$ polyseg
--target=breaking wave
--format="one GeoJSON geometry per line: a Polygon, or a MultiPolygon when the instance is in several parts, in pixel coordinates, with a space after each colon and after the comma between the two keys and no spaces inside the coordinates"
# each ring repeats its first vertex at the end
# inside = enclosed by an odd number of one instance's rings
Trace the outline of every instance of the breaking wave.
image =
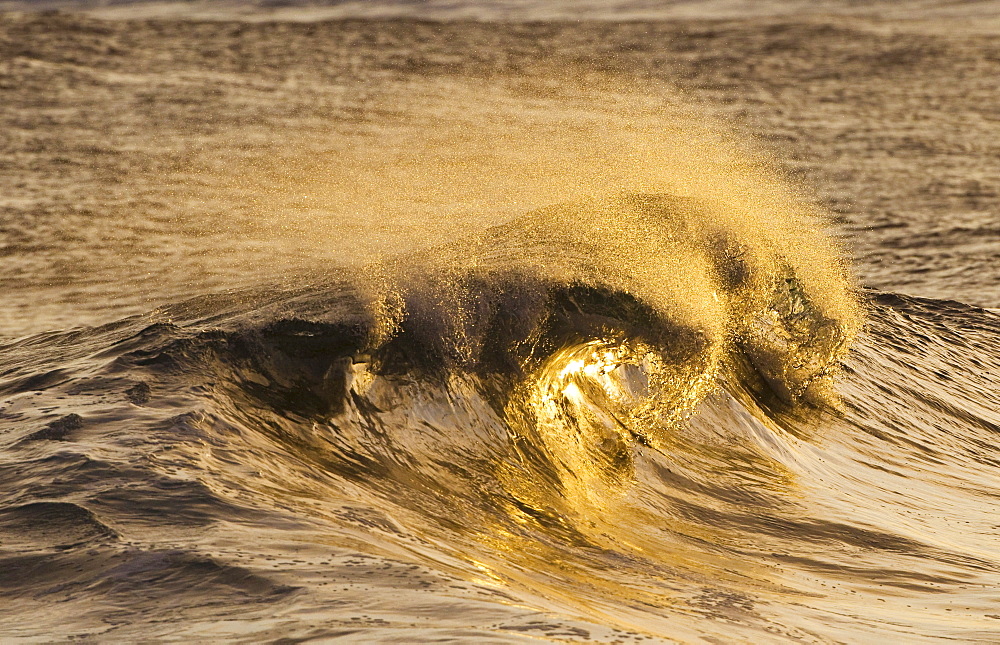
{"type": "MultiPolygon", "coordinates": [[[[657,194],[636,194],[550,206],[476,236],[290,289],[264,289],[201,297],[156,312],[98,328],[39,335],[5,345],[4,416],[11,425],[1,479],[25,490],[2,511],[3,530],[36,545],[72,535],[61,564],[82,570],[67,592],[115,596],[147,580],[172,580],[175,612],[184,617],[221,589],[293,611],[303,586],[322,596],[320,583],[282,580],[211,553],[227,541],[273,531],[320,549],[344,549],[392,567],[405,561],[478,590],[429,610],[442,624],[452,606],[493,616],[492,636],[539,633],[551,638],[701,637],[852,639],[876,632],[958,633],[900,605],[962,597],[965,636],[985,635],[991,619],[982,612],[1000,560],[958,533],[942,539],[935,511],[988,523],[964,488],[996,491],[976,466],[997,467],[995,410],[954,378],[951,391],[937,391],[921,379],[926,370],[965,370],[991,387],[997,353],[975,355],[968,343],[1000,336],[994,315],[960,305],[858,291],[812,215],[783,212],[750,219],[723,203],[657,194]],[[196,531],[183,548],[164,551],[162,531],[196,531]],[[512,622],[508,607],[526,607],[545,620],[512,622]],[[96,592],[94,580],[128,581],[96,592]],[[116,483],[79,488],[85,480],[116,483]]],[[[29,598],[39,590],[13,573],[0,578],[14,598],[29,598]]],[[[406,639],[408,615],[366,633],[406,639]]]]}

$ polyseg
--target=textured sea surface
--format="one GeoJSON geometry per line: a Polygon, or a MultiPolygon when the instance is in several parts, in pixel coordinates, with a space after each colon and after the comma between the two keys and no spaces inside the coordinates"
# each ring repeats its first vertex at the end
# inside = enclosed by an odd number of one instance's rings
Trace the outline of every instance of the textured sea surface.
{"type": "MultiPolygon", "coordinates": [[[[833,2],[805,11],[783,2],[755,14],[739,3],[675,3],[667,14],[633,2],[633,21],[551,19],[515,22],[543,5],[504,3],[429,3],[428,20],[360,18],[316,21],[318,8],[256,7],[250,21],[222,20],[236,10],[199,2],[209,20],[186,20],[176,4],[104,6],[92,14],[0,12],[0,574],[0,640],[7,642],[852,642],[997,642],[1000,624],[1000,37],[989,29],[995,3],[916,4],[905,18],[895,4],[858,10],[833,2]]],[[[349,2],[325,8],[360,15],[378,8],[349,2]]],[[[419,5],[380,3],[405,16],[419,5]]]]}

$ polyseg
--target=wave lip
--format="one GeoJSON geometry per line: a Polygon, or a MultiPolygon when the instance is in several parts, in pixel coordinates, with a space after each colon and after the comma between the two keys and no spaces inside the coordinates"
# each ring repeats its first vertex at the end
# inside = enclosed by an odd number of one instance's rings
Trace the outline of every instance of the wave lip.
{"type": "Polygon", "coordinates": [[[831,373],[860,328],[861,315],[851,279],[831,244],[823,237],[819,221],[802,212],[769,213],[767,221],[726,204],[660,194],[637,194],[548,207],[469,239],[372,269],[376,318],[383,329],[396,330],[409,351],[468,368],[531,372],[556,351],[598,338],[621,337],[643,340],[658,348],[666,363],[698,362],[705,374],[714,375],[733,352],[744,354],[781,398],[791,404],[831,373]]]}

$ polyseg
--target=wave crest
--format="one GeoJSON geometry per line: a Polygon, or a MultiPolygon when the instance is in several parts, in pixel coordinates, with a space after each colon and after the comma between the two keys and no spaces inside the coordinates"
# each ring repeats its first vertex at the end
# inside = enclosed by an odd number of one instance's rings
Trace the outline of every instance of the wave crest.
{"type": "Polygon", "coordinates": [[[834,248],[822,234],[820,222],[804,213],[783,214],[785,219],[763,222],[719,204],[669,196],[642,194],[549,207],[475,237],[383,265],[370,272],[378,327],[390,331],[384,340],[394,363],[405,356],[410,364],[435,361],[448,366],[523,378],[560,351],[613,336],[645,342],[655,347],[667,365],[695,361],[698,379],[716,373],[731,352],[745,353],[780,398],[791,404],[833,371],[861,324],[853,286],[834,248]]]}

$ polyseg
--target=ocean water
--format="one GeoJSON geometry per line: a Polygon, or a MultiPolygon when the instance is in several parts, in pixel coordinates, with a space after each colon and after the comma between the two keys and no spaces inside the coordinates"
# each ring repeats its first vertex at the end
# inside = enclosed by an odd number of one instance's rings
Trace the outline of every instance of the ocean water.
{"type": "Polygon", "coordinates": [[[29,642],[873,642],[995,642],[1000,634],[1000,333],[996,180],[989,177],[993,107],[975,102],[997,64],[995,38],[914,34],[903,52],[894,34],[792,22],[483,25],[361,21],[310,24],[100,20],[47,14],[3,16],[3,242],[6,298],[0,345],[0,639],[29,642]],[[970,100],[962,129],[937,132],[917,119],[886,135],[888,150],[917,150],[926,136],[955,154],[897,161],[840,136],[823,139],[795,116],[831,109],[796,95],[805,68],[817,84],[884,84],[884,77],[822,76],[807,62],[836,54],[852,61],[875,42],[901,78],[931,77],[920,58],[925,48],[968,73],[965,95],[928,80],[949,125],[948,101],[970,100]],[[770,69],[771,91],[789,88],[787,115],[757,96],[758,113],[735,117],[717,93],[748,94],[705,41],[718,37],[758,53],[746,61],[799,61],[770,69]],[[931,161],[938,165],[936,191],[903,195],[931,161]],[[620,57],[589,56],[610,46],[620,57]]]}

